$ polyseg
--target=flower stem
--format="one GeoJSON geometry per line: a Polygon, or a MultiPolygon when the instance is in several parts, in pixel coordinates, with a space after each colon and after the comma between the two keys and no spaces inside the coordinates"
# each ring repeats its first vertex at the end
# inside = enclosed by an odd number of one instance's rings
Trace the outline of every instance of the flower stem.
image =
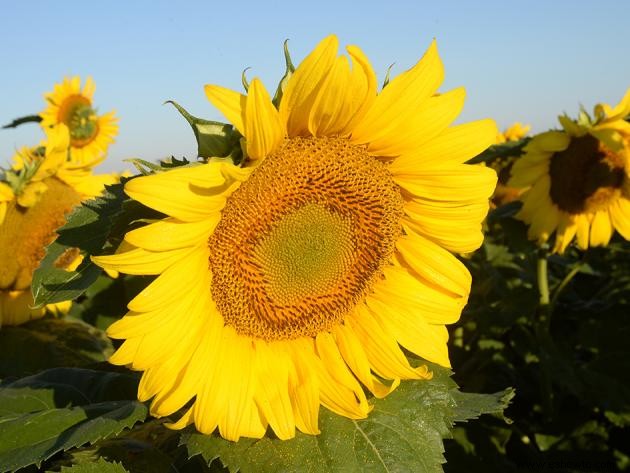
{"type": "Polygon", "coordinates": [[[540,297],[539,301],[539,305],[542,307],[548,306],[550,302],[549,291],[548,279],[547,260],[547,253],[545,249],[541,249],[539,252],[537,264],[537,277],[539,293],[540,297]]]}

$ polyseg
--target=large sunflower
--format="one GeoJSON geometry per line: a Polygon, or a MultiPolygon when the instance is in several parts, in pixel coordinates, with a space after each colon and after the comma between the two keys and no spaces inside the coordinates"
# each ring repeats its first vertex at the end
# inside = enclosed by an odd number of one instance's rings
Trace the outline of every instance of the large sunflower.
{"type": "Polygon", "coordinates": [[[41,124],[42,128],[53,127],[63,124],[67,126],[70,132],[71,160],[80,164],[95,164],[104,160],[108,148],[118,131],[117,119],[113,111],[99,116],[93,104],[93,96],[95,89],[95,84],[91,77],[87,77],[82,91],[80,78],[76,76],[71,78],[64,78],[60,84],[55,84],[52,92],[44,94],[49,106],[40,113],[42,120],[41,124]]]}
{"type": "Polygon", "coordinates": [[[416,66],[394,79],[377,95],[375,74],[361,49],[348,46],[349,59],[337,55],[338,39],[330,35],[309,54],[290,78],[277,110],[259,79],[252,80],[246,96],[212,84],[205,87],[208,98],[246,139],[247,160],[242,168],[220,159],[130,180],[124,189],[131,197],[169,217],[126,233],[125,241],[134,248],[116,255],[95,257],[96,264],[125,273],[160,276],[128,304],[129,313],[109,328],[108,335],[126,340],[109,361],[144,371],[137,394],[142,401],[152,398],[151,411],[155,416],[169,415],[187,406],[174,428],[193,423],[204,434],[218,429],[224,438],[261,437],[269,425],[280,439],[293,438],[296,429],[317,435],[319,405],[352,419],[365,418],[371,409],[363,387],[379,398],[387,395],[403,379],[426,379],[432,376],[424,362],[409,363],[402,348],[433,362],[449,366],[446,325],[457,320],[470,292],[470,274],[451,252],[470,252],[482,243],[481,226],[497,176],[490,169],[462,164],[494,142],[497,130],[493,121],[486,120],[449,127],[464,105],[464,89],[437,94],[444,70],[434,43],[416,66]]]}
{"type": "Polygon", "coordinates": [[[623,119],[630,113],[630,89],[620,103],[614,108],[604,104],[596,105],[593,119],[583,112],[577,122],[561,115],[562,130],[545,132],[534,137],[525,149],[525,155],[516,162],[512,169],[512,178],[507,185],[514,187],[532,187],[529,191],[522,195],[523,205],[517,217],[530,225],[528,233],[530,238],[544,243],[555,232],[554,251],[562,253],[575,237],[581,250],[593,246],[607,245],[615,229],[626,239],[630,239],[630,124],[623,119]]]}
{"type": "MultiPolygon", "coordinates": [[[[33,273],[44,255],[45,248],[55,237],[55,230],[65,223],[65,215],[82,200],[100,194],[105,184],[114,183],[115,179],[107,175],[92,175],[89,166],[81,166],[67,162],[69,147],[69,131],[63,126],[47,129],[47,140],[38,147],[30,149],[25,148],[16,155],[12,169],[5,172],[5,177],[10,176],[6,182],[0,182],[0,213],[5,213],[0,221],[0,325],[16,325],[44,315],[47,310],[54,313],[67,312],[70,306],[70,301],[49,305],[45,308],[33,309],[33,299],[30,288],[33,273]]],[[[55,264],[59,267],[71,270],[80,262],[79,251],[67,253],[55,264]]]]}

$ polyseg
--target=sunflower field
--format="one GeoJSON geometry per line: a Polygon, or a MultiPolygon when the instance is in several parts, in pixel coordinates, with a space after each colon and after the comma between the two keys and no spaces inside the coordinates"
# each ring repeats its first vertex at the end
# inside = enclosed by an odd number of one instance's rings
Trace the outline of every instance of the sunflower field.
{"type": "Polygon", "coordinates": [[[199,89],[225,118],[224,123],[196,117],[174,100],[168,106],[190,126],[198,155],[182,157],[175,148],[164,161],[128,160],[136,172],[96,173],[120,129],[116,114],[99,112],[94,79],[68,76],[46,93],[41,112],[19,118],[5,117],[4,135],[21,126],[41,127],[42,142],[27,144],[3,160],[0,177],[0,472],[384,472],[630,472],[630,122],[630,90],[616,103],[559,117],[558,128],[534,135],[520,122],[501,132],[492,118],[460,123],[465,88],[442,90],[445,72],[435,40],[411,69],[378,83],[369,59],[357,45],[340,54],[337,37],[325,37],[297,66],[284,45],[285,69],[272,89],[244,74],[242,93],[211,83],[199,89]]]}

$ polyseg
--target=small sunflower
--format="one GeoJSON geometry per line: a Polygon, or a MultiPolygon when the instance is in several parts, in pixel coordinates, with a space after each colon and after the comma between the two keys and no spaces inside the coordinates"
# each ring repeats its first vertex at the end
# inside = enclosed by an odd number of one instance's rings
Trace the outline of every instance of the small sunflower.
{"type": "Polygon", "coordinates": [[[596,105],[593,119],[583,111],[578,120],[572,120],[566,116],[559,117],[563,130],[545,132],[534,137],[525,149],[525,155],[514,164],[509,185],[515,187],[532,187],[529,191],[522,195],[523,207],[516,216],[529,225],[528,237],[545,243],[555,231],[556,236],[554,252],[562,253],[575,237],[579,248],[607,245],[615,229],[626,239],[630,239],[630,183],[629,179],[630,147],[630,124],[623,119],[630,114],[630,89],[615,109],[605,104],[596,105]]]}
{"type": "Polygon", "coordinates": [[[520,122],[515,122],[510,126],[506,128],[503,132],[499,132],[496,137],[495,144],[499,144],[512,141],[517,141],[525,137],[529,132],[532,126],[528,125],[524,125],[520,122]]]}
{"type": "Polygon", "coordinates": [[[432,374],[423,362],[409,363],[403,349],[444,366],[449,366],[446,325],[457,321],[469,294],[471,279],[466,267],[450,252],[470,252],[482,243],[481,226],[497,176],[492,169],[462,164],[494,142],[497,127],[491,119],[449,127],[462,109],[465,94],[462,88],[438,94],[444,70],[434,42],[417,65],[394,79],[377,95],[376,77],[366,56],[358,47],[348,46],[349,58],[337,55],[338,39],[332,35],[321,42],[293,72],[277,109],[262,83],[254,78],[245,95],[214,85],[205,86],[206,95],[244,137],[247,159],[241,168],[224,159],[210,159],[208,163],[135,178],[126,183],[126,194],[169,217],[127,233],[125,239],[131,250],[93,258],[98,265],[125,273],[160,276],[128,304],[129,313],[107,330],[112,338],[127,339],[109,361],[143,371],[138,394],[142,401],[152,398],[151,413],[160,418],[187,407],[173,428],[194,424],[203,434],[217,430],[226,439],[264,436],[268,425],[280,439],[293,438],[296,430],[317,435],[319,406],[353,419],[365,418],[371,409],[364,387],[377,397],[385,397],[404,379],[429,379],[432,374]]]}
{"type": "Polygon", "coordinates": [[[70,135],[71,160],[79,164],[96,164],[104,160],[108,148],[118,131],[117,119],[113,111],[99,116],[93,104],[93,96],[95,89],[95,84],[91,77],[87,77],[82,91],[80,77],[65,78],[60,84],[55,84],[52,92],[45,94],[48,105],[46,109],[40,113],[42,120],[41,124],[42,128],[53,127],[63,124],[68,127],[70,135]]]}
{"type": "MultiPolygon", "coordinates": [[[[35,149],[23,148],[14,159],[13,169],[4,172],[8,182],[0,182],[0,210],[4,214],[0,226],[0,325],[16,325],[43,316],[47,310],[53,313],[66,313],[72,304],[68,301],[49,305],[45,308],[33,309],[33,299],[30,288],[33,272],[38,266],[45,253],[45,248],[55,237],[55,230],[65,223],[65,215],[82,200],[98,195],[105,185],[116,181],[108,175],[93,176],[88,166],[81,166],[67,162],[69,147],[69,131],[63,126],[47,129],[47,140],[35,149]]],[[[57,263],[58,267],[73,271],[81,260],[78,250],[67,252],[57,263]]]]}

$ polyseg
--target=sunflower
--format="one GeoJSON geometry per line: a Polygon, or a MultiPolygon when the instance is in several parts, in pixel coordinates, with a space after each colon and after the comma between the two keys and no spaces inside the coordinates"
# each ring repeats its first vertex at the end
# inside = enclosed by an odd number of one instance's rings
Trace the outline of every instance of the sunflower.
{"type": "MultiPolygon", "coordinates": [[[[58,127],[47,129],[47,140],[38,147],[22,149],[14,159],[13,169],[4,172],[8,182],[0,182],[0,205],[5,217],[0,223],[0,325],[16,325],[43,316],[47,310],[55,314],[68,312],[71,303],[67,301],[49,305],[44,308],[33,309],[33,299],[30,288],[33,272],[38,266],[45,253],[45,248],[55,237],[55,230],[65,223],[65,215],[82,200],[100,194],[105,184],[114,183],[114,179],[107,175],[93,176],[88,166],[80,166],[68,162],[69,130],[63,125],[58,127]]],[[[63,255],[55,265],[68,270],[74,270],[81,260],[77,249],[63,255]]]]}
{"type": "Polygon", "coordinates": [[[99,116],[92,102],[95,89],[95,84],[91,77],[87,77],[82,91],[80,78],[76,76],[71,78],[66,78],[59,84],[55,84],[52,92],[44,94],[49,106],[40,113],[42,120],[41,124],[43,128],[53,127],[63,124],[69,128],[70,134],[71,160],[79,164],[96,164],[104,160],[108,148],[118,131],[117,119],[113,111],[99,116]]]}
{"type": "Polygon", "coordinates": [[[525,137],[528,133],[531,128],[531,125],[524,125],[519,122],[515,122],[510,126],[506,128],[503,132],[499,132],[496,137],[495,144],[499,144],[512,141],[517,141],[525,137]]]}
{"type": "Polygon", "coordinates": [[[528,236],[542,244],[555,232],[554,252],[563,253],[575,237],[579,248],[607,245],[615,229],[626,239],[630,239],[630,183],[629,179],[630,147],[630,124],[623,119],[630,113],[630,89],[615,109],[605,104],[596,105],[593,119],[583,111],[578,120],[572,120],[566,116],[559,117],[563,130],[545,132],[534,137],[525,149],[525,155],[514,164],[509,185],[515,187],[532,187],[522,195],[523,207],[516,216],[529,225],[528,236]]]}
{"type": "Polygon", "coordinates": [[[129,196],[169,217],[126,233],[127,252],[92,258],[100,266],[130,274],[159,276],[128,305],[129,313],[107,329],[111,338],[126,339],[109,361],[143,371],[138,393],[142,401],[152,398],[151,413],[159,418],[185,408],[174,429],[194,423],[199,431],[209,434],[217,429],[226,440],[264,436],[268,425],[280,439],[293,438],[296,430],[317,435],[319,405],[350,419],[366,418],[371,408],[364,387],[380,399],[396,388],[401,379],[429,379],[432,375],[424,361],[409,362],[402,349],[444,366],[449,366],[446,325],[457,321],[470,291],[470,273],[452,253],[476,250],[482,240],[481,226],[497,176],[488,168],[462,164],[492,143],[497,131],[492,119],[449,127],[464,105],[464,89],[436,93],[444,75],[435,42],[415,66],[394,79],[377,95],[376,78],[368,59],[358,47],[348,46],[349,58],[337,55],[338,38],[326,37],[301,63],[287,82],[277,110],[260,80],[254,78],[245,95],[212,84],[205,87],[206,95],[244,137],[247,159],[241,168],[224,159],[131,179],[124,188],[129,196]]]}

